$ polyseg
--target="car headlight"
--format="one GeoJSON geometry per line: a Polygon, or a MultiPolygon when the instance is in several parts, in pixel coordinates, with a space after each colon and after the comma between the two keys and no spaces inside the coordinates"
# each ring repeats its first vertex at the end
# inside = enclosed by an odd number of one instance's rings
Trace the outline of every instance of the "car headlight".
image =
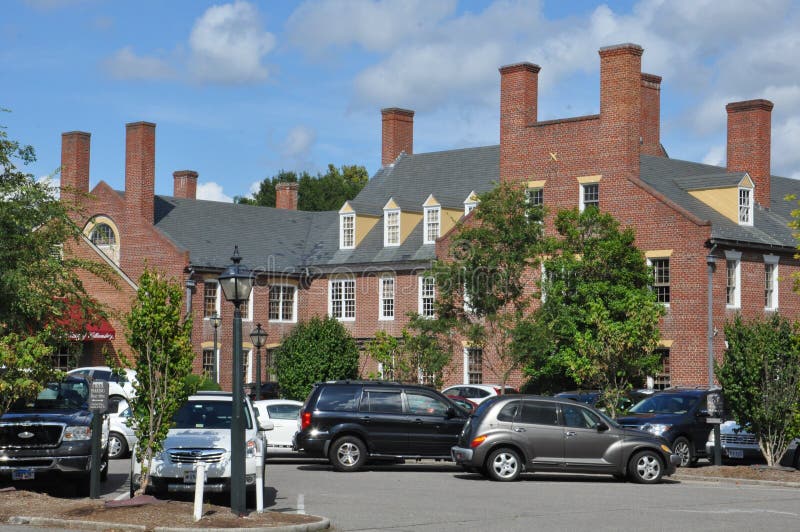
{"type": "Polygon", "coordinates": [[[248,458],[252,458],[256,456],[256,441],[253,439],[247,441],[246,446],[246,457],[248,458]]]}
{"type": "Polygon", "coordinates": [[[669,446],[662,444],[660,446],[663,451],[668,454],[673,454],[673,453],[669,446]]]}
{"type": "Polygon", "coordinates": [[[66,441],[74,441],[87,440],[91,439],[91,427],[87,426],[68,426],[65,430],[63,439],[66,441]]]}
{"type": "Polygon", "coordinates": [[[645,424],[641,429],[652,434],[660,436],[664,433],[671,429],[671,425],[663,424],[645,424]]]}

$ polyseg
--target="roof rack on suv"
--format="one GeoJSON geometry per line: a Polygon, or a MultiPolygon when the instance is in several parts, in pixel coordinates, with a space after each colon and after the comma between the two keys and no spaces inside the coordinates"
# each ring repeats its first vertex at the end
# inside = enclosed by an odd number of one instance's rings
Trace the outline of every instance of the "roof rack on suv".
{"type": "Polygon", "coordinates": [[[196,396],[200,395],[219,396],[224,397],[228,397],[232,396],[232,392],[213,390],[199,390],[190,395],[196,396]]]}
{"type": "Polygon", "coordinates": [[[354,384],[381,385],[402,385],[404,384],[418,386],[418,384],[406,383],[402,383],[397,381],[377,380],[370,380],[348,379],[343,380],[333,380],[320,382],[316,383],[317,385],[322,384],[354,384]]]}

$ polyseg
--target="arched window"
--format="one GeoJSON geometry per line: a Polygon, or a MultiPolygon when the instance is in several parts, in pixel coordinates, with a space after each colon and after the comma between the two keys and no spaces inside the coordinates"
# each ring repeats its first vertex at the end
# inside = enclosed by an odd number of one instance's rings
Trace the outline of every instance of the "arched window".
{"type": "Polygon", "coordinates": [[[99,247],[116,245],[116,237],[114,231],[108,224],[100,223],[94,227],[90,235],[90,240],[99,247]]]}
{"type": "Polygon", "coordinates": [[[119,236],[115,224],[108,217],[100,216],[94,219],[84,230],[91,242],[104,254],[116,264],[119,264],[120,258],[120,245],[119,236]]]}

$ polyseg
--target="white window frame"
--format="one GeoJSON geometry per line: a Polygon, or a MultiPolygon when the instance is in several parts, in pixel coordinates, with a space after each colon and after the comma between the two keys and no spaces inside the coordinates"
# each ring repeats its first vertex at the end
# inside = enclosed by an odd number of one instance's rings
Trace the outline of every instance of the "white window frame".
{"type": "Polygon", "coordinates": [[[736,309],[741,308],[741,252],[727,250],[725,251],[726,261],[726,308],[731,309],[736,309]],[[733,295],[733,302],[729,304],[727,295],[728,289],[728,281],[729,277],[728,270],[728,263],[730,262],[734,263],[734,279],[735,285],[733,295]]]}
{"type": "Polygon", "coordinates": [[[401,213],[400,209],[386,209],[384,212],[384,246],[389,247],[399,246],[401,243],[401,213]],[[390,234],[390,228],[394,226],[389,224],[390,216],[396,215],[396,241],[391,243],[390,234]]]}
{"type": "Polygon", "coordinates": [[[654,261],[661,261],[666,260],[669,273],[669,281],[667,285],[669,289],[669,294],[670,302],[659,302],[662,306],[669,308],[671,303],[672,291],[671,289],[672,285],[672,279],[671,256],[655,256],[653,257],[648,257],[646,261],[649,268],[653,269],[654,276],[653,280],[653,284],[651,288],[655,294],[656,291],[654,261]]]}
{"type": "Polygon", "coordinates": [[[356,217],[354,213],[340,214],[340,249],[354,249],[356,237],[355,238],[356,226],[356,217]],[[352,224],[350,228],[345,227],[348,221],[352,224]]]}
{"type": "Polygon", "coordinates": [[[464,203],[464,215],[467,215],[473,210],[477,207],[479,202],[476,200],[472,201],[468,199],[464,203]]]}
{"type": "Polygon", "coordinates": [[[434,244],[437,238],[441,237],[441,206],[432,206],[428,207],[424,207],[424,236],[423,234],[424,244],[434,244]],[[436,225],[435,237],[432,239],[430,238],[431,230],[433,224],[436,225]],[[435,212],[436,217],[435,221],[432,219],[435,212]]]}
{"type": "MultiPolygon", "coordinates": [[[[592,181],[594,182],[581,183],[579,186],[579,211],[582,212],[586,209],[585,196],[586,188],[590,186],[597,186],[597,206],[599,210],[600,197],[599,190],[600,181],[592,181]]],[[[594,206],[594,203],[590,204],[594,206]]]]}
{"type": "Polygon", "coordinates": [[[243,361],[246,367],[243,376],[243,383],[249,383],[253,382],[252,374],[253,366],[252,361],[254,348],[247,349],[243,348],[242,351],[243,361]]]}
{"type": "Polygon", "coordinates": [[[254,294],[256,290],[252,289],[249,295],[247,306],[247,311],[246,315],[242,315],[242,321],[253,321],[254,303],[254,294]]]}
{"type": "Polygon", "coordinates": [[[779,310],[779,296],[778,298],[779,291],[779,276],[778,272],[779,268],[779,257],[775,255],[764,255],[765,271],[765,293],[766,291],[766,267],[769,265],[773,266],[771,275],[772,287],[771,301],[765,301],[766,305],[764,310],[771,311],[779,310]]]}
{"type": "Polygon", "coordinates": [[[471,383],[469,379],[470,371],[469,354],[471,349],[479,349],[481,352],[481,381],[483,381],[483,358],[484,354],[482,348],[474,348],[465,346],[463,349],[463,382],[466,384],[481,384],[483,383],[471,383]]]}
{"type": "Polygon", "coordinates": [[[436,317],[435,311],[436,289],[435,277],[427,276],[418,276],[418,312],[421,317],[428,319],[432,319],[436,317]],[[429,297],[423,298],[423,287],[427,280],[433,281],[432,290],[432,301],[432,313],[428,315],[424,313],[424,300],[429,297]]]}
{"type": "Polygon", "coordinates": [[[336,320],[348,322],[355,321],[356,317],[356,295],[355,278],[351,277],[340,277],[338,278],[329,279],[328,294],[328,314],[336,320]],[[334,285],[336,285],[341,284],[341,291],[342,295],[341,304],[341,316],[334,315],[333,310],[333,295],[334,285]],[[346,307],[346,302],[350,301],[344,297],[345,293],[345,286],[348,282],[352,283],[353,291],[353,305],[352,316],[347,316],[346,307]]]}
{"type": "Polygon", "coordinates": [[[737,196],[738,206],[737,213],[738,211],[738,224],[744,226],[752,226],[753,224],[754,190],[749,187],[739,187],[737,196]],[[748,196],[746,206],[742,202],[742,192],[747,192],[748,196]]]}
{"type": "Polygon", "coordinates": [[[395,276],[389,275],[384,275],[379,278],[379,302],[378,300],[379,307],[378,312],[379,320],[384,321],[390,321],[395,319],[396,312],[397,290],[397,281],[395,276]],[[391,281],[392,287],[392,292],[391,296],[392,302],[392,314],[390,315],[385,314],[384,300],[388,300],[385,294],[386,281],[391,281]]]}
{"type": "Polygon", "coordinates": [[[298,292],[297,288],[294,284],[277,283],[269,285],[267,315],[269,322],[276,323],[297,323],[298,292]],[[288,288],[293,290],[292,319],[286,319],[283,315],[283,304],[284,296],[283,289],[288,288]],[[271,295],[273,288],[280,288],[280,296],[278,299],[278,313],[279,317],[276,320],[271,318],[270,308],[272,301],[271,295]]]}
{"type": "MultiPolygon", "coordinates": [[[[207,279],[203,280],[203,284],[217,284],[215,308],[215,312],[218,317],[221,316],[220,306],[221,304],[221,287],[218,281],[213,279],[207,279]]],[[[203,308],[204,320],[209,320],[212,316],[205,316],[205,285],[203,288],[203,308]]]]}

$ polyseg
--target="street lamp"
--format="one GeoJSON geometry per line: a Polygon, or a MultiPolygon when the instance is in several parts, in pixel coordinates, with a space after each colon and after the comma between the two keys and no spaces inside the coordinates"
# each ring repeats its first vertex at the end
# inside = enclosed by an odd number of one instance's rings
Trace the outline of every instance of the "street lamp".
{"type": "Polygon", "coordinates": [[[253,273],[244,266],[240,265],[241,259],[236,245],[231,259],[233,263],[219,276],[218,280],[226,300],[234,304],[233,332],[232,403],[231,438],[231,512],[241,517],[246,511],[245,460],[245,442],[244,403],[242,365],[242,322],[240,306],[249,299],[253,283],[253,273]]]}
{"type": "Polygon", "coordinates": [[[214,382],[219,382],[218,374],[219,370],[218,341],[218,329],[221,324],[221,318],[216,312],[210,316],[209,320],[213,328],[213,351],[214,355],[213,359],[214,367],[213,374],[213,378],[214,382]]]}
{"type": "Polygon", "coordinates": [[[260,323],[258,323],[255,329],[251,331],[250,335],[251,343],[255,346],[257,351],[256,356],[256,391],[255,396],[257,400],[261,398],[261,388],[262,382],[261,363],[260,350],[265,344],[267,336],[267,332],[262,327],[260,323]]]}

